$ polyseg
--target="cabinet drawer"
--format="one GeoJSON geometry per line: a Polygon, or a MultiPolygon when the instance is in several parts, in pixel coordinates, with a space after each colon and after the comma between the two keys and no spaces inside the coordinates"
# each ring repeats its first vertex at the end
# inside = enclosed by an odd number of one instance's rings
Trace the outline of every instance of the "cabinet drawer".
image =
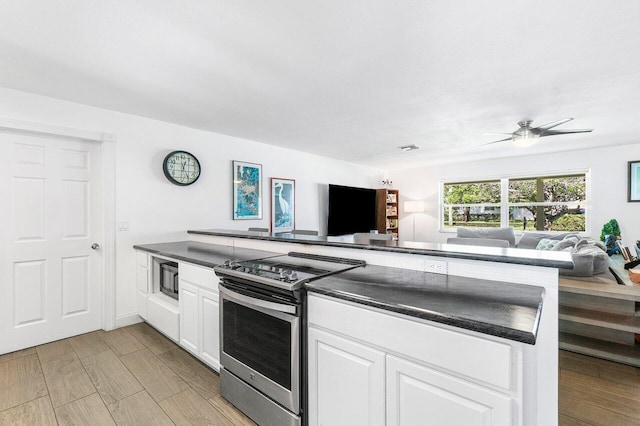
{"type": "Polygon", "coordinates": [[[320,326],[408,357],[508,390],[513,388],[512,373],[514,358],[511,345],[466,334],[396,316],[330,299],[310,295],[308,299],[309,305],[309,325],[320,326]]]}
{"type": "Polygon", "coordinates": [[[179,263],[179,278],[189,283],[217,293],[218,291],[218,284],[219,280],[212,268],[206,268],[184,263],[179,263]]]}
{"type": "Polygon", "coordinates": [[[162,295],[155,295],[149,297],[147,301],[147,316],[146,320],[155,328],[176,342],[179,342],[180,316],[178,307],[172,303],[164,300],[162,295]]]}

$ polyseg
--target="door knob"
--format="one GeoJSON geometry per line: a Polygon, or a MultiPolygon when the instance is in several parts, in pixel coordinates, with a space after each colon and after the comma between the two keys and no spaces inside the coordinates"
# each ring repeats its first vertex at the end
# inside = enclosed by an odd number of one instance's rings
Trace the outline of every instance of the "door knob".
{"type": "Polygon", "coordinates": [[[97,243],[93,243],[91,246],[92,249],[96,250],[100,248],[100,245],[97,243]]]}

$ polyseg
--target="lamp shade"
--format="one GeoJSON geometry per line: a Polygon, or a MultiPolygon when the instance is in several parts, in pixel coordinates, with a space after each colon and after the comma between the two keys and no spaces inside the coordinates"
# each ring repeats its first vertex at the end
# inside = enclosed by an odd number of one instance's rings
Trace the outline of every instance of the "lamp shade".
{"type": "Polygon", "coordinates": [[[405,201],[404,204],[404,211],[408,213],[415,213],[424,212],[425,210],[425,205],[424,201],[415,200],[411,200],[409,201],[405,201]]]}

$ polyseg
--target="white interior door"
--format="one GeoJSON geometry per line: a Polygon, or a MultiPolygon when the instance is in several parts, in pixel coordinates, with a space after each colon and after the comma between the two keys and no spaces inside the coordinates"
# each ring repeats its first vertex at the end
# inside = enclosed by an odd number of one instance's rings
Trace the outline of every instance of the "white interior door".
{"type": "Polygon", "coordinates": [[[95,330],[102,327],[102,257],[100,249],[92,249],[92,244],[102,242],[103,225],[100,144],[38,135],[0,132],[0,146],[5,156],[4,167],[0,168],[0,194],[3,206],[0,210],[0,295],[0,354],[95,330]]]}

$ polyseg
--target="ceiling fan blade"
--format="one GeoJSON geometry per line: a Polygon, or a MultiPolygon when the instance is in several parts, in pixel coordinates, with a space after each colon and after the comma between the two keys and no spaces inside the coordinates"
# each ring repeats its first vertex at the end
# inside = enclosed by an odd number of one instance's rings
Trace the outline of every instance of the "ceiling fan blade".
{"type": "Polygon", "coordinates": [[[497,136],[508,135],[512,135],[512,133],[510,132],[507,132],[503,133],[483,133],[483,136],[497,136]]]}
{"type": "Polygon", "coordinates": [[[566,118],[564,119],[563,119],[552,122],[539,126],[536,127],[539,129],[544,130],[548,130],[555,127],[565,123],[569,121],[573,120],[573,118],[566,118]]]}
{"type": "Polygon", "coordinates": [[[591,132],[594,130],[592,129],[574,129],[572,130],[549,130],[541,132],[539,136],[541,137],[566,134],[591,132]]]}
{"type": "Polygon", "coordinates": [[[499,140],[486,143],[477,146],[483,146],[498,143],[510,140],[514,139],[512,138],[514,137],[511,137],[507,138],[499,140]]]}

